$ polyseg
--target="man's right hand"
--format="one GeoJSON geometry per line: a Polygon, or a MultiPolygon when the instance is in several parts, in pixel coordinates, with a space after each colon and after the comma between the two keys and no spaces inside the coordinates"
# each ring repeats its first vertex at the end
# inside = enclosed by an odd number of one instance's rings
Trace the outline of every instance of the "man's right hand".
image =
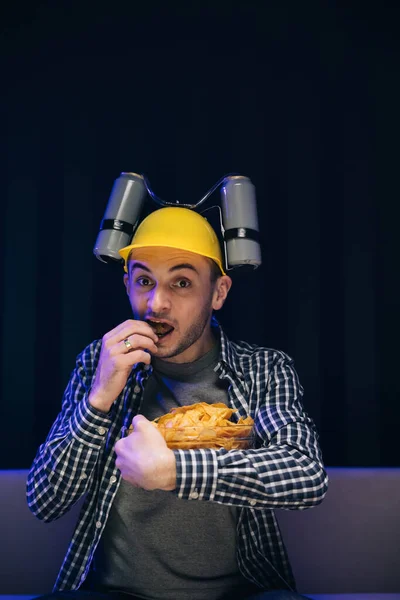
{"type": "Polygon", "coordinates": [[[121,324],[102,337],[102,344],[99,361],[89,397],[90,404],[95,408],[103,412],[109,412],[112,405],[125,386],[133,366],[139,362],[150,364],[152,354],[156,354],[158,337],[147,322],[130,319],[121,324]],[[129,342],[125,345],[125,339],[129,342]]]}

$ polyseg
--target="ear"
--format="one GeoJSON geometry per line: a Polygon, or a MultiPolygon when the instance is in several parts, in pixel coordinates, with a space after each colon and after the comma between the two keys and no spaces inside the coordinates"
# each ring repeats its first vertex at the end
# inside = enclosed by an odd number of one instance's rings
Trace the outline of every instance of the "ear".
{"type": "Polygon", "coordinates": [[[217,310],[221,309],[224,304],[232,284],[232,281],[230,277],[225,274],[217,279],[213,295],[213,299],[212,306],[213,310],[217,310]]]}
{"type": "Polygon", "coordinates": [[[129,276],[126,272],[123,277],[123,279],[127,294],[129,295],[129,276]]]}

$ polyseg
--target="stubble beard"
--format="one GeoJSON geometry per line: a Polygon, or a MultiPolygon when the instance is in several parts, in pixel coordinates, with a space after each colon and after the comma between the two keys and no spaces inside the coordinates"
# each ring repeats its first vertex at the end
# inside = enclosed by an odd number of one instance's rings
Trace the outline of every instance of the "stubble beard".
{"type": "Polygon", "coordinates": [[[209,323],[211,318],[210,310],[208,307],[204,307],[197,320],[186,333],[184,337],[180,340],[175,348],[167,349],[166,347],[164,353],[162,348],[158,346],[159,350],[157,354],[157,358],[164,359],[174,358],[182,353],[194,344],[200,339],[209,323]]]}
{"type": "MultiPolygon", "coordinates": [[[[184,336],[177,344],[174,348],[165,348],[163,351],[162,347],[158,346],[158,353],[156,354],[157,358],[164,359],[174,358],[182,353],[189,348],[200,339],[210,322],[212,316],[212,312],[210,307],[212,294],[210,294],[210,301],[203,306],[201,313],[184,336]]],[[[143,316],[141,316],[134,311],[133,310],[133,315],[136,320],[143,320],[143,316]]],[[[160,314],[157,318],[168,318],[166,315],[164,316],[160,314]]]]}

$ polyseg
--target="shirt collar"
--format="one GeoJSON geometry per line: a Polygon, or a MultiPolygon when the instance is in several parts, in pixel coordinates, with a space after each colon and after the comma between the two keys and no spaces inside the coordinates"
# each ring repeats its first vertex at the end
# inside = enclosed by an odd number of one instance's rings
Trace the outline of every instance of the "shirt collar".
{"type": "Polygon", "coordinates": [[[224,332],[214,315],[212,318],[211,325],[216,331],[216,335],[218,330],[220,337],[220,361],[224,363],[227,368],[231,371],[233,375],[237,375],[240,370],[240,364],[238,359],[237,354],[233,345],[224,332]]]}

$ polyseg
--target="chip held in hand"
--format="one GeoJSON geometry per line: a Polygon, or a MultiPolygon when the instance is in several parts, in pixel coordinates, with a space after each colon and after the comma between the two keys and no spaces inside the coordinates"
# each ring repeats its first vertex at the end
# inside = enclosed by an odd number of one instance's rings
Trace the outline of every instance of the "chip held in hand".
{"type": "MultiPolygon", "coordinates": [[[[250,448],[252,444],[252,432],[254,421],[250,416],[244,418],[240,417],[237,422],[229,420],[236,411],[222,403],[209,404],[204,402],[175,408],[168,413],[155,419],[152,423],[160,431],[170,449],[190,449],[205,448],[218,449],[223,448],[227,450],[250,448]]],[[[133,431],[131,426],[128,433],[133,431]]]]}

